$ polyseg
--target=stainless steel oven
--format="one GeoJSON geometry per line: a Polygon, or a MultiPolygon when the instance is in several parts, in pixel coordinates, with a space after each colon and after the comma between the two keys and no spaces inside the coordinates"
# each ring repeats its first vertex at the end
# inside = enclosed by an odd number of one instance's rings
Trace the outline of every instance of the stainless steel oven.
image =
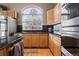
{"type": "Polygon", "coordinates": [[[70,47],[79,47],[79,17],[77,17],[75,18],[63,21],[62,24],[62,35],[61,40],[62,38],[61,42],[63,46],[70,47]]]}

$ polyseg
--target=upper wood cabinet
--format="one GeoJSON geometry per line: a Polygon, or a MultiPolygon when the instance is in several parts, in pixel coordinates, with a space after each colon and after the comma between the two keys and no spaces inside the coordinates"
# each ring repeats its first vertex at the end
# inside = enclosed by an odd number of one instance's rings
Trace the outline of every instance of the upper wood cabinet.
{"type": "Polygon", "coordinates": [[[5,11],[0,11],[0,15],[9,16],[10,16],[17,19],[17,12],[13,10],[9,10],[5,11]]]}
{"type": "Polygon", "coordinates": [[[7,15],[10,16],[17,19],[17,13],[13,10],[11,10],[6,12],[9,14],[7,15]]]}
{"type": "Polygon", "coordinates": [[[61,18],[61,4],[57,4],[54,8],[53,11],[54,17],[53,15],[54,19],[54,24],[60,23],[61,21],[60,16],[61,18]]]}
{"type": "Polygon", "coordinates": [[[61,22],[60,15],[61,17],[61,4],[57,4],[54,8],[47,11],[47,25],[56,24],[61,22]]]}
{"type": "Polygon", "coordinates": [[[49,10],[47,12],[47,25],[50,25],[54,23],[54,18],[53,9],[49,10]]]}
{"type": "Polygon", "coordinates": [[[0,15],[8,16],[6,15],[8,15],[7,11],[0,11],[0,15]]]}

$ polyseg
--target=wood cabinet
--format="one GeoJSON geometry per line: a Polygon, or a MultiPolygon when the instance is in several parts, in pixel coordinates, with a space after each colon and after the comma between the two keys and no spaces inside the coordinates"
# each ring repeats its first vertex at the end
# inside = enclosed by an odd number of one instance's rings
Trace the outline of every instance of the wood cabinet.
{"type": "Polygon", "coordinates": [[[10,16],[17,19],[17,13],[13,10],[9,10],[11,11],[7,11],[8,16],[10,16]]]}
{"type": "Polygon", "coordinates": [[[5,11],[0,11],[0,15],[9,16],[10,16],[17,19],[17,12],[13,10],[9,10],[5,11]]]}
{"type": "Polygon", "coordinates": [[[8,15],[7,11],[0,11],[0,15],[8,16],[6,15],[8,15]]]}
{"type": "Polygon", "coordinates": [[[51,9],[47,11],[47,25],[50,25],[54,23],[54,14],[52,13],[54,13],[53,9],[51,9]]]}
{"type": "Polygon", "coordinates": [[[4,50],[0,50],[0,56],[4,56],[4,50]]]}
{"type": "Polygon", "coordinates": [[[49,42],[48,38],[48,34],[40,34],[40,47],[48,47],[48,40],[49,42]]]}
{"type": "Polygon", "coordinates": [[[3,48],[5,49],[0,50],[0,56],[7,56],[9,54],[8,49],[9,48],[3,48]]]}
{"type": "Polygon", "coordinates": [[[23,41],[24,47],[31,47],[32,39],[31,35],[32,37],[31,33],[27,33],[29,34],[24,34],[24,38],[23,41]]]}
{"type": "Polygon", "coordinates": [[[61,38],[54,35],[53,36],[54,47],[54,53],[52,53],[56,56],[61,56],[61,38]]]}
{"type": "Polygon", "coordinates": [[[39,34],[32,34],[32,45],[31,43],[32,47],[39,47],[40,43],[39,34]]]}
{"type": "Polygon", "coordinates": [[[50,25],[60,23],[61,21],[60,16],[61,18],[61,4],[58,3],[54,8],[47,11],[47,25],[50,25]]]}
{"type": "Polygon", "coordinates": [[[58,37],[52,34],[49,34],[49,47],[52,52],[54,56],[61,56],[61,39],[58,37]]]}
{"type": "Polygon", "coordinates": [[[49,34],[49,47],[52,53],[54,53],[54,47],[53,38],[52,34],[49,34]]]}
{"type": "Polygon", "coordinates": [[[24,40],[23,38],[24,47],[48,47],[48,34],[46,33],[47,34],[41,33],[29,33],[31,34],[28,33],[26,34],[24,34],[24,40]]]}
{"type": "Polygon", "coordinates": [[[0,56],[10,56],[12,55],[9,55],[14,53],[14,48],[17,49],[15,47],[16,43],[14,44],[9,46],[5,46],[7,47],[1,49],[0,52],[0,56]]]}
{"type": "Polygon", "coordinates": [[[59,3],[54,7],[53,12],[54,24],[60,23],[61,21],[60,16],[61,18],[61,4],[59,3]]]}

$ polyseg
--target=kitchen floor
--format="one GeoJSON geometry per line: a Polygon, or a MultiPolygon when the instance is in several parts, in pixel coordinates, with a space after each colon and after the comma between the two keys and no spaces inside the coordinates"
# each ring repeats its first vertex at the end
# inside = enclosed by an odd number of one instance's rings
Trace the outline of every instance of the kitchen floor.
{"type": "Polygon", "coordinates": [[[53,56],[49,48],[31,48],[29,49],[24,49],[24,56],[53,56]]]}

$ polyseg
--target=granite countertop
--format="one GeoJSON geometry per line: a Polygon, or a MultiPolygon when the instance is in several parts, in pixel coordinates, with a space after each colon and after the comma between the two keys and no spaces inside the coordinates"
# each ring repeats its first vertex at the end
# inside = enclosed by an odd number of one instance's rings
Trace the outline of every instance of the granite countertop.
{"type": "Polygon", "coordinates": [[[5,44],[0,46],[0,50],[1,50],[8,47],[13,45],[14,44],[15,44],[20,41],[22,40],[23,36],[16,36],[12,37],[9,37],[9,42],[5,44]]]}
{"type": "Polygon", "coordinates": [[[61,35],[59,35],[52,33],[48,33],[54,35],[60,38],[61,38],[61,35]]]}

